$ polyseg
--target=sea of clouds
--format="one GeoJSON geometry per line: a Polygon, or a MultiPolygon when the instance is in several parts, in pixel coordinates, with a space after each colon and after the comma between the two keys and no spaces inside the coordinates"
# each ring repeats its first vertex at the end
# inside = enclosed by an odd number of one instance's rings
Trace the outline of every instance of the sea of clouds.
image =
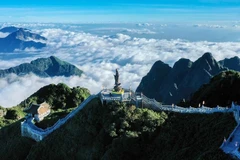
{"type": "MultiPolygon", "coordinates": [[[[115,27],[114,32],[108,32],[106,28],[110,26],[98,28],[101,34],[96,33],[97,28],[92,28],[86,30],[87,26],[75,25],[60,26],[55,24],[23,25],[27,27],[47,38],[47,47],[41,50],[27,49],[24,51],[17,51],[14,53],[0,53],[0,69],[4,69],[18,65],[42,57],[48,57],[52,55],[75,65],[80,69],[84,71],[84,75],[80,77],[73,76],[69,77],[40,78],[32,74],[19,77],[12,74],[5,78],[0,78],[0,106],[9,107],[19,104],[19,103],[42,87],[49,84],[65,83],[71,87],[80,86],[87,88],[94,94],[98,93],[103,88],[112,88],[114,84],[114,80],[113,76],[117,67],[120,73],[120,80],[123,87],[135,90],[139,84],[143,76],[147,74],[154,62],[160,60],[172,66],[179,58],[188,58],[193,61],[200,57],[204,52],[211,52],[216,59],[219,60],[236,56],[240,56],[240,42],[237,41],[231,42],[222,41],[224,42],[197,41],[193,41],[175,38],[173,39],[166,39],[161,37],[157,38],[155,34],[162,33],[162,27],[170,27],[167,25],[161,25],[159,30],[156,30],[157,26],[151,25],[142,25],[140,29],[138,24],[128,30],[126,25],[124,28],[115,27]],[[145,38],[142,34],[146,34],[145,38]]],[[[196,26],[192,24],[192,28],[200,28],[201,25],[196,26]]],[[[225,28],[217,28],[218,30],[225,28]]]]}

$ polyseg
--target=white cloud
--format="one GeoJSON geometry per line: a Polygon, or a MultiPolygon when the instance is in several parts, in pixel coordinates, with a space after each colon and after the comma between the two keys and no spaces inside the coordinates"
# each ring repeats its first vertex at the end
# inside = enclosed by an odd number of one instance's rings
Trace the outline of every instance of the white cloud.
{"type": "Polygon", "coordinates": [[[33,52],[26,53],[25,51],[18,51],[20,52],[12,53],[0,53],[0,69],[7,69],[11,67],[14,67],[23,63],[28,63],[32,60],[38,58],[39,58],[42,56],[35,53],[31,53],[33,52]],[[1,60],[2,57],[10,57],[8,58],[1,60]],[[12,58],[13,57],[15,58],[12,58]]]}
{"type": "MultiPolygon", "coordinates": [[[[27,75],[23,77],[17,77],[12,75],[8,78],[0,79],[0,105],[8,107],[18,104],[20,102],[43,86],[52,83],[56,83],[63,82],[71,86],[79,85],[90,89],[92,93],[96,93],[100,91],[103,86],[110,88],[112,88],[114,84],[114,80],[113,75],[116,68],[119,68],[121,82],[124,87],[128,88],[131,87],[134,91],[142,79],[141,78],[147,74],[154,62],[161,60],[171,65],[180,58],[188,58],[193,61],[200,57],[204,52],[211,52],[218,61],[227,57],[240,56],[240,42],[209,42],[205,41],[191,42],[179,39],[167,40],[163,39],[143,38],[138,38],[121,33],[113,35],[106,34],[102,36],[69,29],[70,30],[58,29],[41,29],[36,31],[47,38],[47,47],[40,51],[36,51],[32,50],[25,53],[27,51],[22,51],[15,54],[25,55],[22,57],[13,58],[6,60],[0,60],[0,68],[6,68],[10,66],[14,66],[21,63],[33,60],[40,57],[48,57],[53,54],[63,60],[64,60],[74,64],[84,71],[85,75],[81,78],[75,77],[66,78],[62,77],[48,78],[40,78],[33,75],[27,75]]],[[[0,54],[0,57],[10,57],[10,54],[0,54]]]]}
{"type": "Polygon", "coordinates": [[[8,36],[9,34],[10,33],[6,33],[0,32],[0,38],[4,38],[8,36]]]}
{"type": "Polygon", "coordinates": [[[225,25],[211,24],[196,24],[192,26],[195,27],[200,27],[213,28],[224,28],[228,27],[225,25]]]}
{"type": "Polygon", "coordinates": [[[139,23],[135,25],[142,27],[143,26],[146,26],[144,27],[148,26],[146,27],[152,26],[154,25],[150,23],[139,23]]]}
{"type": "Polygon", "coordinates": [[[140,34],[138,35],[147,34],[156,34],[156,32],[151,30],[147,28],[143,28],[139,29],[135,28],[95,28],[97,29],[92,29],[92,31],[96,31],[107,32],[115,32],[127,34],[140,34]]]}
{"type": "Polygon", "coordinates": [[[236,24],[232,26],[232,27],[236,29],[240,29],[240,25],[236,24]]]}
{"type": "Polygon", "coordinates": [[[5,78],[0,79],[0,105],[6,107],[11,107],[17,104],[18,104],[45,85],[52,84],[57,84],[61,82],[65,83],[66,84],[71,87],[78,86],[84,87],[87,88],[92,88],[92,93],[97,93],[101,88],[96,81],[83,75],[81,78],[77,76],[67,77],[61,77],[45,78],[41,78],[35,75],[31,74],[25,75],[21,77],[19,77],[14,74],[10,74],[5,78]]]}
{"type": "Polygon", "coordinates": [[[23,50],[26,52],[34,52],[40,50],[33,47],[28,48],[30,47],[28,47],[23,50]]]}
{"type": "Polygon", "coordinates": [[[126,29],[126,32],[138,34],[155,34],[157,33],[148,29],[126,29]]]}
{"type": "Polygon", "coordinates": [[[0,28],[9,27],[9,26],[13,26],[21,28],[27,28],[31,27],[29,28],[36,27],[42,27],[40,28],[47,27],[55,27],[58,25],[51,23],[1,23],[0,26],[1,26],[0,28]]]}

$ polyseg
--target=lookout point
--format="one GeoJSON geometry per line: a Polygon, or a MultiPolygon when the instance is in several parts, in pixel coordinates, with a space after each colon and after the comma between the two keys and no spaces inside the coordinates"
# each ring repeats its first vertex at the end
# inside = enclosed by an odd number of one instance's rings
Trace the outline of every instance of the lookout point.
{"type": "Polygon", "coordinates": [[[120,76],[117,68],[114,77],[115,81],[113,89],[103,89],[100,93],[100,97],[102,104],[106,104],[113,101],[117,101],[124,102],[138,106],[142,103],[142,98],[141,93],[138,93],[134,92],[129,88],[130,89],[122,88],[121,85],[119,78],[120,76]]]}

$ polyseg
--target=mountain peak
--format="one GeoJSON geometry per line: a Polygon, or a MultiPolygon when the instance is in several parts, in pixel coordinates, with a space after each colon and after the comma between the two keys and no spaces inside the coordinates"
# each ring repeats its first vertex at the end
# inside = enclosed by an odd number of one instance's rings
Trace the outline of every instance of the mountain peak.
{"type": "Polygon", "coordinates": [[[155,62],[152,67],[149,73],[153,73],[160,72],[165,71],[163,70],[171,68],[169,65],[159,60],[160,61],[155,62]]]}
{"type": "Polygon", "coordinates": [[[147,96],[151,98],[155,98],[155,99],[169,104],[173,103],[177,103],[183,99],[187,99],[190,98],[191,93],[195,92],[202,84],[208,83],[213,76],[225,70],[214,58],[210,52],[206,52],[198,59],[194,62],[192,62],[188,59],[183,58],[179,60],[174,64],[173,68],[164,67],[163,62],[159,61],[155,63],[150,71],[142,80],[138,88],[137,92],[143,92],[147,96]]]}
{"type": "Polygon", "coordinates": [[[227,67],[228,69],[240,71],[240,58],[236,56],[235,57],[229,58],[230,59],[226,58],[223,60],[219,61],[219,62],[223,67],[227,67]]]}
{"type": "Polygon", "coordinates": [[[215,58],[213,57],[212,53],[208,52],[207,52],[203,54],[201,58],[206,59],[211,59],[211,60],[215,58]]]}
{"type": "Polygon", "coordinates": [[[46,47],[46,38],[38,34],[37,34],[30,32],[30,30],[24,28],[10,27],[6,27],[0,30],[0,32],[2,32],[10,33],[7,37],[3,38],[0,38],[0,52],[13,52],[17,49],[18,50],[23,50],[27,48],[31,48],[40,49],[44,47],[46,47]]]}
{"type": "Polygon", "coordinates": [[[61,60],[55,56],[50,56],[49,59],[51,60],[53,64],[60,65],[65,65],[70,64],[66,62],[61,60]]]}
{"type": "Polygon", "coordinates": [[[24,28],[19,28],[17,31],[10,34],[9,37],[18,39],[24,41],[30,41],[28,40],[34,41],[43,40],[43,41],[47,40],[46,38],[34,33],[32,33],[28,30],[24,28]]]}
{"type": "Polygon", "coordinates": [[[31,64],[35,66],[40,70],[47,73],[50,77],[57,76],[64,76],[68,77],[74,75],[81,76],[82,72],[81,70],[80,70],[75,66],[54,56],[51,56],[47,58],[40,58],[33,61],[31,61],[31,64]]]}
{"type": "Polygon", "coordinates": [[[7,33],[9,33],[16,32],[19,28],[12,26],[8,26],[10,27],[5,27],[1,29],[0,28],[0,32],[7,33]]]}
{"type": "Polygon", "coordinates": [[[157,93],[161,83],[164,79],[169,74],[172,69],[169,65],[159,60],[160,61],[155,62],[154,64],[146,76],[144,77],[143,78],[140,84],[137,89],[137,92],[141,92],[151,98],[155,98],[154,97],[157,93]]]}
{"type": "Polygon", "coordinates": [[[60,59],[55,56],[50,56],[49,58],[52,60],[56,60],[56,61],[60,59]]]}
{"type": "Polygon", "coordinates": [[[237,56],[235,56],[231,59],[235,59],[239,60],[240,58],[237,56]]]}
{"type": "Polygon", "coordinates": [[[18,31],[23,31],[27,29],[21,28],[19,28],[18,31]]]}
{"type": "Polygon", "coordinates": [[[56,57],[52,56],[48,58],[39,58],[30,62],[31,63],[25,63],[18,66],[3,70],[0,70],[0,77],[5,77],[9,74],[13,73],[17,75],[19,75],[33,73],[38,76],[42,77],[46,77],[63,76],[67,77],[75,75],[76,76],[81,76],[82,72],[82,71],[75,66],[67,62],[61,60],[56,57]]]}
{"type": "Polygon", "coordinates": [[[210,52],[207,52],[203,54],[202,57],[201,57],[193,63],[193,66],[196,68],[202,69],[203,68],[209,71],[214,72],[220,69],[222,69],[222,65],[221,67],[220,65],[214,58],[210,52]]]}
{"type": "Polygon", "coordinates": [[[174,64],[173,68],[178,68],[179,69],[183,67],[185,67],[190,68],[192,64],[192,60],[191,62],[189,59],[182,58],[180,59],[174,64]]]}
{"type": "Polygon", "coordinates": [[[238,62],[240,61],[240,58],[237,56],[235,56],[231,58],[225,58],[225,60],[228,60],[238,62]]]}

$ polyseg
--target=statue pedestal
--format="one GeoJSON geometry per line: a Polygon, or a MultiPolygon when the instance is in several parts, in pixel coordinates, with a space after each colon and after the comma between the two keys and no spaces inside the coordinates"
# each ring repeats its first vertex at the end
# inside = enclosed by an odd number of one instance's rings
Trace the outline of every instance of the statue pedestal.
{"type": "Polygon", "coordinates": [[[122,87],[120,86],[114,86],[114,91],[116,92],[120,92],[122,89],[122,87]]]}

